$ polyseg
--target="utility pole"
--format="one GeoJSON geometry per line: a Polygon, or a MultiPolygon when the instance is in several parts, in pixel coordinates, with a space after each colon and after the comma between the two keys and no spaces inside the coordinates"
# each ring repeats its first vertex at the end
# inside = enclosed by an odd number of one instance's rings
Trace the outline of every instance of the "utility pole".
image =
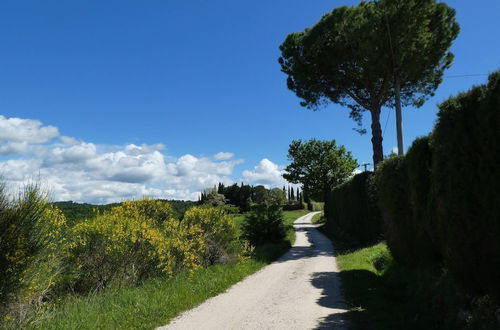
{"type": "Polygon", "coordinates": [[[364,172],[367,172],[367,167],[371,164],[369,163],[363,163],[362,165],[364,168],[364,172]]]}
{"type": "Polygon", "coordinates": [[[395,80],[395,97],[396,119],[397,137],[398,151],[398,155],[403,155],[404,153],[403,139],[402,116],[401,106],[400,95],[400,83],[398,75],[396,73],[395,80]]]}
{"type": "Polygon", "coordinates": [[[391,52],[392,68],[393,66],[394,78],[395,101],[396,115],[397,141],[398,145],[398,155],[403,155],[404,153],[403,141],[402,124],[401,102],[400,97],[400,79],[395,61],[395,56],[392,44],[392,39],[388,19],[386,13],[384,12],[389,42],[391,52]]]}

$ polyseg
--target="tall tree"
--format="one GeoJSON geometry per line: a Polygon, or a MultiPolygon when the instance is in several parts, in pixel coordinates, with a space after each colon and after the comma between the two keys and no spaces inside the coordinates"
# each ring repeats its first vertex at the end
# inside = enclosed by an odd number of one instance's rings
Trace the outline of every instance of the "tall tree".
{"type": "Polygon", "coordinates": [[[280,47],[282,54],[279,60],[283,72],[288,75],[287,86],[303,100],[300,105],[316,110],[330,102],[337,103],[350,109],[350,116],[358,125],[358,131],[363,134],[362,118],[364,110],[371,113],[371,124],[373,156],[374,165],[383,160],[382,133],[380,122],[380,115],[382,106],[398,104],[420,106],[431,96],[442,80],[443,71],[451,65],[453,57],[449,49],[460,29],[455,19],[455,11],[443,3],[438,3],[434,0],[381,0],[364,2],[352,7],[342,6],[323,16],[317,24],[303,32],[291,33],[280,47]]]}
{"type": "Polygon", "coordinates": [[[306,191],[317,200],[322,200],[327,203],[330,190],[335,186],[343,182],[352,175],[353,171],[358,165],[356,160],[352,157],[351,152],[347,151],[344,146],[337,146],[336,141],[323,141],[312,139],[307,141],[295,140],[290,144],[288,152],[288,157],[291,162],[285,169],[286,173],[282,176],[291,183],[302,183],[304,192],[306,191]]]}

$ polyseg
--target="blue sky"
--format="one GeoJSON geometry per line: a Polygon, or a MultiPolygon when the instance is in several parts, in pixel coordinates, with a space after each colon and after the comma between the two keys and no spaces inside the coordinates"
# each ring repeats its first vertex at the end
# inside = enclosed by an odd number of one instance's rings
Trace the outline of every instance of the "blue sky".
{"type": "MultiPolygon", "coordinates": [[[[348,111],[337,105],[315,112],[300,107],[298,98],[286,88],[286,79],[278,64],[279,46],[288,33],[299,31],[314,24],[323,14],[342,4],[353,5],[358,1],[307,1],[285,0],[261,1],[197,0],[175,1],[7,1],[0,2],[0,130],[0,171],[6,181],[16,184],[37,177],[48,184],[56,199],[103,203],[148,194],[166,198],[195,198],[197,191],[220,180],[229,183],[243,180],[252,184],[283,185],[279,176],[287,162],[287,148],[292,139],[335,139],[352,151],[359,163],[371,162],[372,152],[369,134],[361,136],[351,129],[356,126],[348,117],[348,111]]],[[[461,32],[452,48],[456,58],[435,96],[419,109],[404,108],[404,130],[406,147],[417,137],[429,133],[436,118],[436,105],[450,96],[485,81],[485,76],[453,77],[457,75],[487,74],[500,68],[500,44],[498,40],[500,4],[497,0],[445,1],[456,10],[461,32]]],[[[384,151],[387,155],[396,144],[394,113],[381,115],[384,132],[384,151]]]]}

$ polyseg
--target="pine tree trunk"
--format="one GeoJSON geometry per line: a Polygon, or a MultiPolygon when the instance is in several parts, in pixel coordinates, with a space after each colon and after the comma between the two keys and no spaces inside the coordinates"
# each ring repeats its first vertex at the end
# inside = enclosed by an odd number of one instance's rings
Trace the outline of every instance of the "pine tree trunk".
{"type": "Polygon", "coordinates": [[[378,163],[379,163],[383,160],[383,156],[382,133],[380,122],[380,114],[381,110],[379,106],[369,111],[371,112],[372,124],[371,123],[372,137],[373,157],[374,167],[377,167],[378,163]]]}

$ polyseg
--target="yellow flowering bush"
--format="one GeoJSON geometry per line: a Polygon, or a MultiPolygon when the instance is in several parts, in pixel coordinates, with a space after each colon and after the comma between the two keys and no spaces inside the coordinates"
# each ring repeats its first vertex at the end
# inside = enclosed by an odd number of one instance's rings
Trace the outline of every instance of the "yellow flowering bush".
{"type": "Polygon", "coordinates": [[[178,219],[173,218],[173,213],[171,205],[165,202],[146,199],[136,201],[129,201],[89,220],[77,224],[72,230],[73,242],[71,248],[71,253],[76,267],[79,271],[79,288],[85,290],[103,287],[113,281],[137,282],[148,276],[156,273],[171,274],[182,269],[190,271],[195,269],[201,265],[204,250],[203,232],[199,225],[189,226],[182,225],[178,219]]]}
{"type": "Polygon", "coordinates": [[[230,261],[234,257],[239,257],[242,250],[242,246],[239,241],[236,225],[230,215],[228,215],[224,209],[219,207],[201,207],[197,206],[187,210],[182,221],[183,225],[188,226],[200,226],[203,231],[205,244],[204,263],[206,265],[223,262],[222,263],[230,261]]]}

